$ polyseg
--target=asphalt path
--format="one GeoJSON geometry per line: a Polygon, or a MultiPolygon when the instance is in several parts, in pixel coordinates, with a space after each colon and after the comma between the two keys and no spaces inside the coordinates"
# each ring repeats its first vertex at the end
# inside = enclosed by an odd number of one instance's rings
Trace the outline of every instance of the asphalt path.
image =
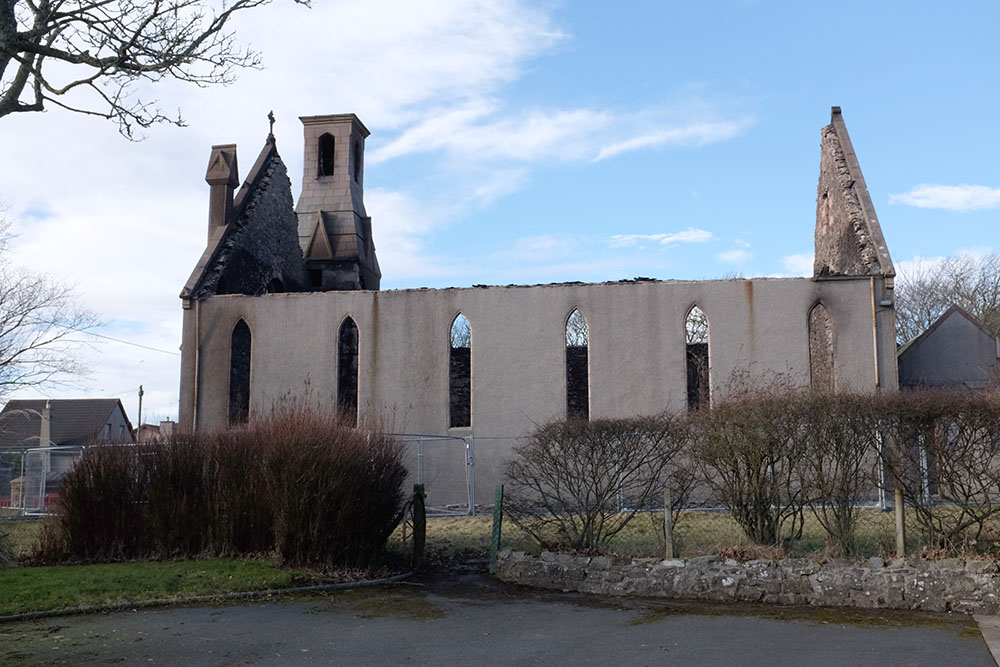
{"type": "Polygon", "coordinates": [[[968,616],[733,605],[687,604],[545,592],[500,584],[478,573],[432,576],[386,587],[338,591],[310,597],[285,598],[248,604],[150,609],[12,623],[0,626],[0,665],[620,665],[849,665],[853,667],[899,665],[995,665],[974,621],[968,616]]]}

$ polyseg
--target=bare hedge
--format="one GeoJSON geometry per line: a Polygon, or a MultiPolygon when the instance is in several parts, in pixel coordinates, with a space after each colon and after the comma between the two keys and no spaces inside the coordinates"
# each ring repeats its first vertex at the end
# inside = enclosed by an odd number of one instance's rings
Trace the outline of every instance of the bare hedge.
{"type": "Polygon", "coordinates": [[[973,546],[982,538],[987,522],[1000,514],[1000,393],[931,391],[919,391],[886,396],[879,401],[879,415],[887,439],[893,445],[886,453],[887,468],[921,529],[924,543],[930,547],[953,548],[973,546]]]}
{"type": "Polygon", "coordinates": [[[89,448],[83,458],[64,478],[58,514],[44,529],[39,556],[44,560],[111,560],[170,557],[273,555],[282,563],[321,566],[369,566],[380,554],[388,537],[402,518],[404,470],[400,443],[379,431],[359,429],[333,416],[291,410],[226,432],[193,436],[179,436],[168,442],[145,445],[116,445],[89,448]]]}
{"type": "MultiPolygon", "coordinates": [[[[576,549],[602,547],[632,519],[637,508],[651,508],[666,486],[672,490],[675,517],[694,485],[711,490],[708,501],[725,507],[752,543],[780,546],[800,538],[807,511],[824,529],[829,553],[856,557],[859,509],[873,504],[881,489],[891,499],[893,488],[901,488],[906,509],[920,528],[923,546],[951,550],[982,549],[993,519],[1000,525],[1000,392],[902,392],[882,396],[810,393],[776,381],[765,387],[736,389],[709,408],[677,416],[596,421],[557,421],[540,427],[507,468],[508,510],[513,520],[544,545],[554,541],[576,549]],[[698,474],[692,479],[691,461],[698,474]]],[[[990,539],[1000,545],[1000,532],[994,525],[990,539]]]]}

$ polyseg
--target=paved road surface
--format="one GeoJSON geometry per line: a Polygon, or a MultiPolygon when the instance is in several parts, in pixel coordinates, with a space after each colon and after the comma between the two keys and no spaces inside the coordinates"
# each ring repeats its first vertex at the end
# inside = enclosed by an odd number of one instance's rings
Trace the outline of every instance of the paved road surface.
{"type": "Polygon", "coordinates": [[[846,665],[851,667],[899,665],[996,665],[969,617],[740,606],[721,606],[607,599],[526,590],[494,583],[479,575],[466,575],[460,581],[426,580],[386,588],[346,591],[310,598],[229,606],[143,610],[0,625],[0,665],[523,665],[846,665]]]}

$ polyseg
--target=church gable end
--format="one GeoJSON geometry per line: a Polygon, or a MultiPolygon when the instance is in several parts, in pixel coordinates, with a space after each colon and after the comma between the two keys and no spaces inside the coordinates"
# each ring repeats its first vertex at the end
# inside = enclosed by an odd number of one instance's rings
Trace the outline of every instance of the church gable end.
{"type": "MultiPolygon", "coordinates": [[[[271,286],[281,284],[283,290],[297,291],[306,287],[307,280],[297,237],[297,220],[293,211],[293,200],[287,170],[277,151],[273,138],[269,138],[235,200],[229,207],[232,213],[224,219],[220,215],[210,216],[209,246],[182,295],[203,298],[216,294],[260,295],[268,292],[271,286]]],[[[219,194],[215,191],[222,187],[211,181],[214,212],[219,194]]],[[[233,165],[235,165],[235,146],[226,146],[233,165]]],[[[210,165],[210,177],[216,159],[214,154],[210,165]]],[[[224,202],[217,207],[225,210],[224,202]]]]}
{"type": "Polygon", "coordinates": [[[881,275],[891,279],[895,274],[865,181],[839,108],[833,106],[831,124],[822,129],[821,160],[817,197],[814,272],[815,277],[881,275]]]}

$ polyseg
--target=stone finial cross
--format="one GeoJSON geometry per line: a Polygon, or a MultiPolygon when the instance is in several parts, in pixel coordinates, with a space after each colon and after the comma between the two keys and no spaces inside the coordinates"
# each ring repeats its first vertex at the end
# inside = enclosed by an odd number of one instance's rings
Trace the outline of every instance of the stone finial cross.
{"type": "Polygon", "coordinates": [[[273,129],[275,121],[275,117],[272,109],[268,114],[268,118],[270,126],[269,133],[268,137],[269,141],[273,141],[274,139],[273,129]]]}

